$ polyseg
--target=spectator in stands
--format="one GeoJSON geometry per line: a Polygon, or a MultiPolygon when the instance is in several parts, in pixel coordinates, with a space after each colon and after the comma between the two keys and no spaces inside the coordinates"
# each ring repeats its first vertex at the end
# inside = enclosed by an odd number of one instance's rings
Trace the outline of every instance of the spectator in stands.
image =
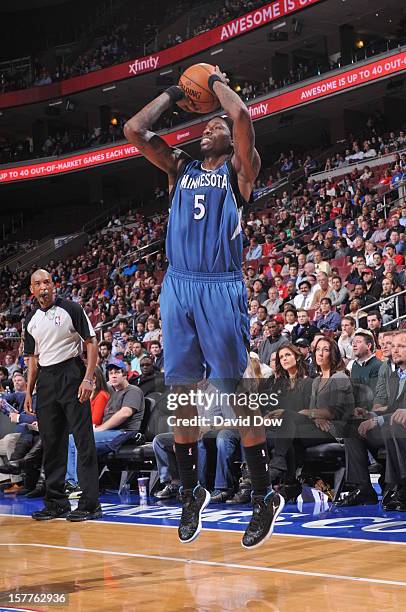
{"type": "Polygon", "coordinates": [[[394,493],[385,496],[382,504],[384,510],[392,510],[400,512],[406,512],[406,484],[404,476],[406,472],[406,446],[405,442],[406,414],[406,338],[406,330],[399,330],[393,337],[391,349],[391,356],[395,369],[391,376],[390,386],[391,391],[388,403],[388,434],[385,438],[386,454],[386,481],[390,484],[390,488],[394,493]]]}
{"type": "Polygon", "coordinates": [[[379,304],[379,311],[382,317],[383,324],[389,323],[394,320],[398,316],[402,316],[404,313],[404,296],[396,296],[393,281],[388,278],[384,278],[382,282],[382,288],[381,299],[385,299],[385,301],[379,304]]]}
{"type": "Polygon", "coordinates": [[[140,299],[136,301],[135,324],[141,323],[145,325],[146,321],[148,318],[148,312],[146,311],[145,302],[140,299]]]}
{"type": "Polygon", "coordinates": [[[380,348],[379,341],[379,336],[382,331],[382,318],[379,310],[370,310],[367,314],[367,328],[372,334],[374,338],[375,346],[376,348],[380,348]]]}
{"type": "Polygon", "coordinates": [[[315,357],[318,376],[313,379],[309,407],[299,411],[300,419],[296,424],[296,437],[302,448],[328,442],[333,442],[344,434],[346,426],[348,415],[353,413],[354,405],[354,399],[350,381],[344,371],[344,367],[337,344],[332,338],[322,337],[315,342],[315,357]]]}
{"type": "Polygon", "coordinates": [[[147,355],[147,352],[140,341],[135,340],[132,344],[132,348],[130,357],[130,370],[132,374],[140,375],[141,371],[140,361],[143,357],[147,355]]]}
{"type": "Polygon", "coordinates": [[[330,295],[332,302],[332,306],[335,307],[340,306],[348,300],[349,294],[348,289],[342,285],[342,281],[340,276],[337,275],[332,277],[331,281],[331,285],[332,289],[330,295]]]}
{"type": "Polygon", "coordinates": [[[373,394],[375,391],[379,370],[382,364],[380,360],[375,357],[375,343],[373,335],[369,330],[359,329],[355,333],[352,342],[354,359],[347,364],[347,369],[351,375],[351,380],[361,384],[365,385],[371,389],[373,394]]]}
{"type": "Polygon", "coordinates": [[[399,219],[399,223],[404,229],[405,232],[406,224],[406,206],[403,205],[401,211],[401,216],[399,219]]]}
{"type": "Polygon", "coordinates": [[[316,272],[320,271],[326,273],[327,277],[331,275],[331,269],[330,265],[327,261],[323,260],[322,253],[320,250],[316,250],[315,252],[314,250],[314,263],[316,272]]]}
{"type": "Polygon", "coordinates": [[[149,317],[146,323],[146,327],[147,331],[143,339],[143,342],[149,342],[153,340],[158,340],[161,334],[161,330],[159,326],[159,323],[157,319],[153,317],[149,317]]]}
{"type": "Polygon", "coordinates": [[[366,291],[366,295],[370,296],[370,297],[374,298],[374,301],[379,301],[382,291],[382,287],[380,282],[375,278],[374,274],[374,270],[368,267],[362,271],[361,275],[362,279],[365,284],[366,291]]]}
{"type": "Polygon", "coordinates": [[[246,254],[246,259],[247,261],[259,259],[262,257],[262,247],[258,242],[257,238],[253,237],[252,237],[250,241],[250,246],[246,254]]]}
{"type": "Polygon", "coordinates": [[[390,380],[392,373],[396,370],[391,358],[391,352],[393,337],[397,332],[395,331],[384,331],[379,334],[381,349],[381,356],[379,357],[383,362],[379,370],[377,383],[375,393],[373,409],[374,413],[386,411],[390,393],[390,380]]]}
{"type": "Polygon", "coordinates": [[[10,378],[12,378],[14,372],[18,370],[19,369],[18,365],[15,361],[14,356],[10,353],[6,353],[5,357],[4,358],[4,366],[7,368],[8,372],[10,378]]]}
{"type": "Polygon", "coordinates": [[[268,318],[268,313],[266,308],[264,305],[260,305],[257,310],[257,314],[256,323],[259,323],[262,327],[268,318]]]}
{"type": "MultiPolygon", "coordinates": [[[[360,307],[367,310],[368,306],[372,305],[376,300],[371,296],[366,294],[366,284],[362,281],[357,281],[354,285],[354,290],[350,295],[350,299],[354,298],[358,300],[360,307]]],[[[348,309],[348,305],[346,311],[346,313],[348,309]]]]}
{"type": "Polygon", "coordinates": [[[282,266],[278,263],[277,258],[275,255],[270,255],[268,265],[266,265],[263,271],[264,275],[268,278],[274,278],[278,275],[280,275],[282,268],[282,266]]]}
{"type": "Polygon", "coordinates": [[[313,297],[311,294],[311,283],[307,280],[302,280],[299,285],[299,293],[294,297],[293,302],[294,306],[298,309],[301,308],[306,310],[311,308],[313,301],[313,297]]]}
{"type": "Polygon", "coordinates": [[[312,307],[318,309],[320,306],[323,298],[327,298],[332,299],[332,290],[329,283],[329,279],[327,273],[322,271],[317,272],[317,281],[319,288],[314,291],[312,307]]]}
{"type": "Polygon", "coordinates": [[[340,325],[341,321],[340,315],[336,312],[332,310],[332,302],[329,297],[321,298],[320,307],[315,313],[314,323],[316,327],[320,330],[336,331],[340,325]]]}
{"type": "Polygon", "coordinates": [[[386,236],[388,231],[385,225],[385,220],[381,218],[379,219],[378,220],[378,227],[373,233],[370,238],[370,241],[374,243],[375,244],[380,243],[386,241],[386,236]]]}
{"type": "Polygon", "coordinates": [[[396,253],[394,244],[387,244],[384,250],[384,261],[385,263],[387,259],[393,260],[395,262],[396,266],[400,266],[404,264],[404,259],[403,255],[396,253]]]}
{"type": "Polygon", "coordinates": [[[338,340],[338,346],[345,365],[354,358],[352,343],[355,333],[356,326],[355,321],[352,317],[342,317],[341,323],[341,327],[342,331],[338,340]]]}
{"type": "Polygon", "coordinates": [[[25,393],[26,391],[27,385],[26,380],[21,369],[17,369],[19,370],[15,370],[12,376],[12,380],[14,391],[14,393],[25,393]]]}
{"type": "Polygon", "coordinates": [[[370,268],[374,268],[374,254],[377,253],[377,249],[376,245],[371,241],[373,240],[369,240],[365,241],[365,252],[366,266],[370,268]]]}
{"type": "Polygon", "coordinates": [[[296,344],[299,339],[306,339],[311,344],[315,336],[318,332],[318,328],[311,323],[309,317],[307,310],[302,308],[297,311],[297,318],[298,322],[293,328],[291,334],[292,343],[296,344]]]}
{"type": "Polygon", "coordinates": [[[4,391],[9,392],[13,390],[13,384],[10,378],[9,379],[9,374],[8,369],[4,366],[0,366],[0,391],[4,391]]]}
{"type": "Polygon", "coordinates": [[[296,326],[297,322],[297,318],[296,311],[290,304],[286,304],[287,308],[284,311],[284,320],[285,324],[282,331],[282,335],[285,335],[290,341],[292,329],[296,326]]]}
{"type": "Polygon", "coordinates": [[[266,416],[270,418],[283,418],[281,427],[275,427],[267,429],[267,437],[268,443],[272,450],[270,465],[271,480],[273,484],[281,482],[287,475],[294,477],[296,469],[293,450],[293,442],[296,436],[297,420],[301,421],[304,417],[298,417],[299,412],[308,408],[310,402],[312,382],[308,377],[308,371],[301,352],[298,348],[289,343],[284,346],[279,347],[276,353],[275,369],[276,373],[276,380],[272,389],[278,396],[278,406],[267,412],[266,416]],[[289,461],[290,454],[290,466],[289,461]]]}
{"type": "Polygon", "coordinates": [[[313,354],[311,350],[310,342],[305,338],[300,338],[296,341],[295,345],[299,350],[303,358],[307,368],[309,378],[315,378],[317,374],[315,366],[313,354]]]}
{"type": "Polygon", "coordinates": [[[263,337],[263,328],[261,323],[258,320],[251,324],[250,331],[250,351],[256,353],[258,352],[258,348],[262,341],[263,337]]]}
{"type": "Polygon", "coordinates": [[[268,315],[271,316],[276,314],[280,312],[280,309],[282,305],[283,301],[279,296],[278,291],[276,287],[270,287],[268,290],[268,298],[263,302],[263,306],[265,306],[267,310],[268,315]]]}
{"type": "Polygon", "coordinates": [[[142,344],[145,334],[145,326],[143,323],[139,322],[136,324],[135,339],[135,340],[141,342],[142,344]]]}
{"type": "Polygon", "coordinates": [[[389,242],[391,234],[394,231],[400,234],[404,233],[404,227],[399,223],[400,217],[396,214],[389,219],[389,229],[387,229],[386,236],[385,238],[386,242],[389,242]]]}
{"type": "Polygon", "coordinates": [[[106,367],[110,360],[111,356],[112,344],[109,342],[103,341],[99,343],[99,350],[98,365],[107,381],[107,374],[106,367]]]}
{"type": "Polygon", "coordinates": [[[149,350],[152,358],[155,369],[161,372],[164,371],[164,355],[161,343],[156,340],[151,342],[149,350]]]}
{"type": "Polygon", "coordinates": [[[261,279],[256,279],[253,284],[252,289],[253,289],[252,298],[258,301],[261,306],[265,301],[266,299],[266,294],[263,288],[263,283],[261,279]]]}
{"type": "Polygon", "coordinates": [[[293,303],[295,298],[297,297],[297,295],[295,281],[291,280],[287,280],[285,285],[286,287],[286,295],[282,303],[282,308],[285,304],[289,303],[293,303]]]}
{"type": "Polygon", "coordinates": [[[94,373],[93,380],[94,384],[90,399],[92,418],[92,423],[97,426],[101,425],[103,419],[105,408],[110,397],[110,393],[102,370],[100,366],[96,366],[94,373]]]}
{"type": "Polygon", "coordinates": [[[7,338],[18,337],[18,331],[11,319],[6,318],[5,322],[5,326],[3,330],[1,331],[1,335],[3,338],[7,338]]]}
{"type": "Polygon", "coordinates": [[[260,305],[259,301],[255,299],[251,299],[249,303],[249,305],[250,325],[251,325],[257,321],[257,315],[258,309],[260,305]]]}
{"type": "Polygon", "coordinates": [[[264,364],[269,365],[271,355],[280,347],[288,343],[287,339],[281,335],[281,327],[278,321],[272,320],[267,323],[267,325],[269,332],[269,337],[265,338],[260,344],[258,348],[258,354],[260,362],[264,364]]]}
{"type": "Polygon", "coordinates": [[[129,382],[138,386],[142,391],[144,396],[157,392],[162,393],[165,391],[164,376],[154,365],[153,358],[147,354],[140,359],[141,376],[130,378],[129,382]]]}
{"type": "Polygon", "coordinates": [[[374,268],[374,274],[376,279],[380,281],[382,281],[382,279],[385,273],[385,268],[383,264],[383,259],[381,254],[377,252],[373,255],[374,265],[373,270],[374,268]]]}
{"type": "MultiPolygon", "coordinates": [[[[394,248],[396,254],[402,256],[405,252],[406,245],[404,241],[405,239],[401,240],[402,233],[398,233],[397,231],[392,231],[390,235],[390,241],[394,248]]],[[[405,262],[404,258],[402,259],[395,259],[397,265],[403,265],[405,262]]]]}

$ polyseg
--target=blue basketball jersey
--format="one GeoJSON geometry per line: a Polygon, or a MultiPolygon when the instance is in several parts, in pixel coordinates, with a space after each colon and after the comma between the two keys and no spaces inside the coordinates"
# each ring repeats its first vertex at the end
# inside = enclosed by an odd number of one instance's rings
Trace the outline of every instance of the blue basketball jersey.
{"type": "Polygon", "coordinates": [[[241,226],[242,202],[235,174],[230,162],[226,161],[221,167],[213,171],[205,170],[201,161],[193,160],[186,164],[178,177],[171,194],[171,205],[166,238],[166,252],[170,265],[180,270],[193,272],[212,273],[233,272],[242,269],[243,240],[241,226]]]}

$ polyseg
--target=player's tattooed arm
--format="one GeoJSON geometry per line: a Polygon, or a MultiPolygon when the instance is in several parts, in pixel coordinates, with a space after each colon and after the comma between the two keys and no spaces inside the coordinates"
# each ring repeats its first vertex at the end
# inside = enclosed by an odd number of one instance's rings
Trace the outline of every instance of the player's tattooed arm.
{"type": "Polygon", "coordinates": [[[255,148],[255,133],[252,121],[247,107],[237,94],[228,86],[228,80],[225,74],[217,66],[215,74],[221,79],[213,82],[213,91],[218,98],[222,107],[233,122],[233,141],[234,153],[232,161],[238,176],[240,188],[243,196],[248,199],[257,175],[258,176],[261,165],[260,157],[255,148]]]}
{"type": "Polygon", "coordinates": [[[148,104],[131,118],[124,126],[124,134],[128,141],[135,145],[148,160],[168,174],[170,183],[172,177],[176,177],[182,159],[179,150],[173,149],[166,143],[164,139],[152,131],[152,127],[162,115],[163,113],[172,108],[173,102],[169,94],[166,91],[148,104]]]}

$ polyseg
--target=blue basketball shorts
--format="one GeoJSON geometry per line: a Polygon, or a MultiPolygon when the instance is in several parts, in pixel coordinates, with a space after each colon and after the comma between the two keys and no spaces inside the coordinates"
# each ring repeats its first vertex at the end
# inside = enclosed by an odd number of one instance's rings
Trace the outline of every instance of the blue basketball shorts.
{"type": "Polygon", "coordinates": [[[249,344],[249,320],[246,288],[240,271],[228,273],[195,273],[178,270],[170,266],[164,279],[160,301],[163,335],[165,381],[167,385],[196,383],[204,378],[240,381],[247,367],[249,344]]]}

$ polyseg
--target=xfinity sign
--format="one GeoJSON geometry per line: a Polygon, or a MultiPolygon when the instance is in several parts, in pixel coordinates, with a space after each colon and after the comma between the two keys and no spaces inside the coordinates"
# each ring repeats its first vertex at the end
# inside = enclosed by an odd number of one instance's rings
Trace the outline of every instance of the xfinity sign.
{"type": "Polygon", "coordinates": [[[159,55],[154,56],[152,55],[147,58],[137,59],[133,63],[129,64],[129,74],[136,75],[142,72],[153,70],[155,70],[159,64],[159,55]]]}

